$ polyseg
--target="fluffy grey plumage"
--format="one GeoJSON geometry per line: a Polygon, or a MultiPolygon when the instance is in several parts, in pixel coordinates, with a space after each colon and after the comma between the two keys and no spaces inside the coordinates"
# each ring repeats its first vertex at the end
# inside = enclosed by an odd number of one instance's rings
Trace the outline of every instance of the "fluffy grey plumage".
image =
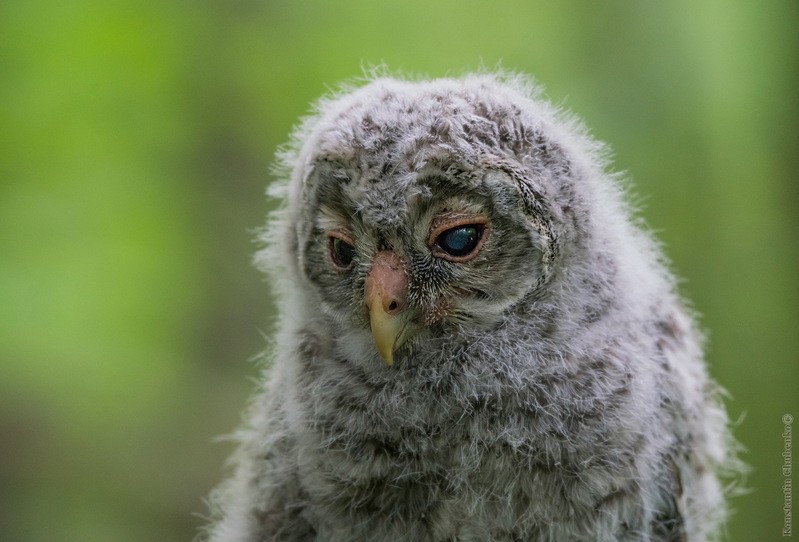
{"type": "Polygon", "coordinates": [[[715,536],[726,512],[718,474],[730,458],[726,416],[704,366],[699,335],[651,238],[632,219],[615,177],[606,173],[601,149],[576,123],[555,111],[521,78],[481,74],[418,83],[382,78],[318,104],[318,112],[296,129],[293,146],[284,154],[286,207],[274,214],[260,262],[272,270],[282,311],[271,363],[240,436],[234,476],[215,496],[218,517],[209,534],[213,541],[310,540],[475,540],[704,540],[715,536]]]}

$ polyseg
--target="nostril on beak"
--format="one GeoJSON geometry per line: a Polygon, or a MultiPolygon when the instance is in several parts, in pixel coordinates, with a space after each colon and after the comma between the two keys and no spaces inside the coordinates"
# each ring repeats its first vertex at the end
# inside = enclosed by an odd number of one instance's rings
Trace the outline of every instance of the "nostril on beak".
{"type": "Polygon", "coordinates": [[[389,316],[397,316],[404,308],[406,304],[407,288],[407,281],[402,260],[393,252],[389,251],[378,252],[374,259],[372,265],[365,279],[364,286],[364,296],[367,307],[371,313],[374,303],[379,303],[379,307],[383,313],[389,316]]]}

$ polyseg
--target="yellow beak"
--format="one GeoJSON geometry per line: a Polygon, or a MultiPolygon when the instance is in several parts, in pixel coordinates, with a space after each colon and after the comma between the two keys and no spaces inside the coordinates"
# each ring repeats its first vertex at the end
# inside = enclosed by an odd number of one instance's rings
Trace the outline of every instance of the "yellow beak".
{"type": "Polygon", "coordinates": [[[408,334],[406,330],[408,319],[405,309],[407,286],[404,263],[393,251],[385,250],[375,255],[371,268],[365,280],[365,302],[369,313],[371,330],[378,352],[388,366],[393,364],[393,353],[406,339],[408,334]]]}
{"type": "Polygon", "coordinates": [[[370,320],[371,330],[378,352],[388,366],[393,365],[393,353],[397,348],[403,344],[406,338],[404,331],[406,327],[406,320],[401,314],[395,315],[388,314],[383,308],[383,304],[379,298],[375,302],[371,303],[370,311],[370,320]]]}

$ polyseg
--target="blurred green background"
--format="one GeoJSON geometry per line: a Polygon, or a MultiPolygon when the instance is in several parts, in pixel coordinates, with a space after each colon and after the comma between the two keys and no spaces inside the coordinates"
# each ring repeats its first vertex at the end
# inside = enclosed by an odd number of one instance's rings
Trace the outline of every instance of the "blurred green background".
{"type": "Polygon", "coordinates": [[[796,1],[494,1],[206,1],[188,2],[89,0],[74,2],[4,0],[0,5],[0,541],[191,540],[204,522],[205,496],[222,478],[231,445],[213,440],[236,427],[257,373],[252,359],[265,348],[273,317],[267,282],[250,264],[254,236],[271,204],[263,197],[274,152],[311,101],[338,83],[360,75],[363,67],[384,62],[391,69],[435,77],[496,64],[535,75],[551,99],[582,116],[596,137],[612,144],[616,167],[632,176],[645,219],[658,233],[710,335],[709,361],[712,373],[731,393],[729,408],[752,469],[749,494],[736,500],[729,540],[777,540],[782,530],[782,413],[799,414],[798,246],[799,12],[796,1]]]}

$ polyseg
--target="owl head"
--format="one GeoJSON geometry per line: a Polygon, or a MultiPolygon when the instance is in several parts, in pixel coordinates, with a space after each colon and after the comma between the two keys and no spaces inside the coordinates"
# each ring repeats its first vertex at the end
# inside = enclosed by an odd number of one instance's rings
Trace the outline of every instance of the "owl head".
{"type": "Polygon", "coordinates": [[[537,98],[534,88],[519,78],[475,74],[464,78],[414,82],[383,78],[319,103],[317,114],[304,121],[295,133],[295,144],[282,158],[288,170],[288,205],[283,220],[291,269],[306,292],[306,302],[335,338],[347,341],[350,350],[379,364],[408,363],[423,350],[452,350],[524,316],[527,320],[526,332],[552,333],[552,313],[568,313],[569,322],[596,311],[614,265],[590,238],[599,229],[609,233],[620,200],[606,184],[594,180],[603,176],[598,146],[585,137],[580,127],[537,98]],[[589,292],[577,303],[567,298],[575,291],[589,292]]]}

